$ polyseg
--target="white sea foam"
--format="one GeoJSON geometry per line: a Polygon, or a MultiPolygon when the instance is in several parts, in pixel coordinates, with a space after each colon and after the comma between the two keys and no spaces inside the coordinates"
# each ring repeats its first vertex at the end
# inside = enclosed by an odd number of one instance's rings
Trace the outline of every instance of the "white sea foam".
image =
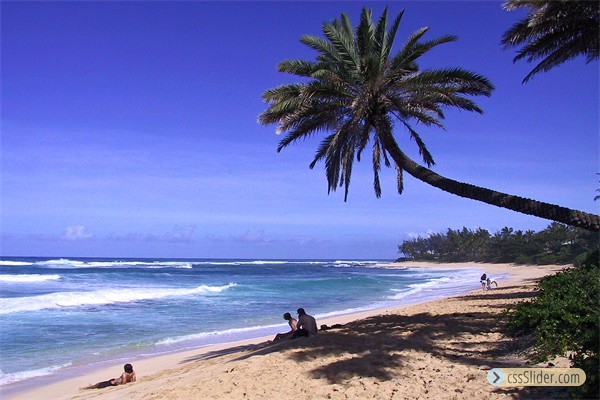
{"type": "Polygon", "coordinates": [[[60,275],[54,274],[50,275],[32,274],[20,274],[14,275],[2,274],[0,277],[0,282],[19,283],[35,283],[48,281],[53,280],[60,280],[60,275]]]}
{"type": "Polygon", "coordinates": [[[460,287],[464,282],[461,278],[457,277],[452,278],[450,277],[442,277],[433,279],[423,283],[408,284],[408,289],[390,289],[393,291],[398,293],[392,296],[387,297],[393,300],[398,300],[403,299],[409,296],[414,296],[425,292],[437,290],[438,288],[447,286],[452,287],[460,287]]]}
{"type": "Polygon", "coordinates": [[[307,265],[305,264],[314,265],[330,265],[343,267],[358,266],[368,266],[377,264],[382,262],[376,261],[350,261],[352,260],[344,261],[340,260],[334,261],[309,261],[301,260],[297,261],[291,260],[250,260],[246,261],[238,260],[233,261],[211,261],[205,262],[205,264],[212,265],[218,265],[222,266],[233,265],[281,265],[300,264],[307,265]]]}
{"type": "Polygon", "coordinates": [[[264,265],[262,264],[268,265],[287,264],[289,263],[286,261],[263,261],[257,260],[255,261],[248,262],[245,264],[260,265],[264,265]]]}
{"type": "Polygon", "coordinates": [[[42,266],[49,266],[58,267],[62,266],[71,267],[76,267],[85,265],[85,262],[73,260],[65,259],[54,259],[56,260],[52,260],[40,261],[36,262],[35,265],[42,266]]]}
{"type": "Polygon", "coordinates": [[[282,324],[272,324],[274,325],[269,325],[253,327],[237,328],[218,331],[212,331],[180,336],[176,337],[172,337],[161,340],[156,343],[158,345],[169,345],[187,341],[200,340],[212,337],[234,335],[242,333],[256,331],[256,330],[272,328],[284,325],[282,324]]]}
{"type": "Polygon", "coordinates": [[[365,265],[362,267],[369,268],[381,269],[384,265],[386,270],[394,271],[403,270],[405,271],[409,269],[408,267],[392,266],[385,266],[385,264],[379,263],[371,265],[365,265]]]}
{"type": "Polygon", "coordinates": [[[230,265],[236,266],[243,265],[279,265],[288,264],[291,262],[285,261],[274,261],[276,260],[268,261],[262,261],[256,260],[254,261],[215,261],[207,262],[204,264],[213,265],[225,266],[230,265]]]}
{"type": "Polygon", "coordinates": [[[65,363],[67,364],[57,365],[49,367],[26,371],[22,371],[11,373],[5,373],[0,370],[0,386],[9,384],[33,378],[42,376],[46,376],[51,374],[61,369],[71,366],[71,363],[65,363]]]}
{"type": "Polygon", "coordinates": [[[4,260],[0,260],[0,266],[25,266],[32,265],[32,263],[28,262],[16,261],[4,260]]]}
{"type": "Polygon", "coordinates": [[[377,264],[380,263],[376,261],[358,260],[338,260],[332,263],[332,264],[337,267],[361,267],[372,266],[377,264]]]}
{"type": "Polygon", "coordinates": [[[315,315],[317,321],[324,318],[335,317],[342,315],[352,314],[371,310],[385,306],[381,301],[376,303],[368,304],[364,306],[360,307],[347,308],[329,312],[322,313],[315,315]]]}
{"type": "Polygon", "coordinates": [[[161,268],[178,268],[189,269],[193,268],[192,262],[182,261],[85,261],[65,259],[57,259],[53,260],[41,261],[35,263],[35,265],[56,268],[121,268],[134,267],[154,269],[161,268]]]}
{"type": "Polygon", "coordinates": [[[67,307],[73,307],[110,304],[117,303],[126,303],[147,300],[155,300],[167,297],[176,297],[214,293],[218,293],[235,286],[235,283],[231,283],[223,286],[208,286],[204,285],[193,288],[132,288],[108,289],[86,292],[59,292],[30,297],[4,298],[0,298],[0,314],[6,314],[18,312],[35,311],[46,309],[53,309],[67,307]]]}
{"type": "Polygon", "coordinates": [[[158,261],[150,262],[140,262],[138,261],[134,262],[120,261],[115,262],[89,262],[84,265],[87,267],[102,268],[106,267],[110,268],[127,267],[134,267],[157,268],[178,268],[189,269],[193,268],[192,263],[188,262],[162,262],[158,261]]]}

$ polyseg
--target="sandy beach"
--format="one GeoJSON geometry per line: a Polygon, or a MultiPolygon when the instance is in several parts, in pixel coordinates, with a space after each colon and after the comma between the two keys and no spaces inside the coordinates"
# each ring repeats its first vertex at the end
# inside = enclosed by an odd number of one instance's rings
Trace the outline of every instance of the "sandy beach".
{"type": "MultiPolygon", "coordinates": [[[[409,306],[376,310],[318,321],[319,325],[343,324],[340,328],[320,332],[316,337],[293,340],[267,345],[268,337],[197,349],[144,360],[131,360],[139,377],[137,383],[97,390],[80,390],[86,385],[119,376],[123,365],[117,365],[10,397],[11,400],[60,399],[142,399],[146,400],[215,399],[361,399],[464,399],[546,398],[552,396],[553,388],[496,388],[486,381],[487,371],[492,368],[529,366],[526,361],[526,351],[529,344],[506,336],[501,311],[508,306],[532,298],[537,281],[542,277],[560,270],[566,266],[526,266],[507,264],[483,264],[475,263],[445,264],[408,262],[389,265],[429,268],[453,268],[478,267],[492,276],[508,274],[508,278],[498,282],[499,287],[489,292],[475,291],[466,294],[409,306]]],[[[566,360],[558,360],[557,366],[568,367],[566,360]]]]}

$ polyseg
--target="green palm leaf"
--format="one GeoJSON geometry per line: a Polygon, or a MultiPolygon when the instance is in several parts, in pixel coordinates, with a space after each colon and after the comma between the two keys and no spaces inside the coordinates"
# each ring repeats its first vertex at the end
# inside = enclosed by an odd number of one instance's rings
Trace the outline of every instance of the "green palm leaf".
{"type": "Polygon", "coordinates": [[[524,8],[529,10],[528,15],[513,25],[503,34],[501,43],[507,48],[523,45],[518,51],[513,61],[525,59],[529,62],[541,60],[524,79],[524,83],[540,72],[545,72],[565,62],[581,55],[585,57],[587,63],[598,59],[600,54],[600,1],[574,0],[507,0],[502,7],[509,11],[524,8]]]}

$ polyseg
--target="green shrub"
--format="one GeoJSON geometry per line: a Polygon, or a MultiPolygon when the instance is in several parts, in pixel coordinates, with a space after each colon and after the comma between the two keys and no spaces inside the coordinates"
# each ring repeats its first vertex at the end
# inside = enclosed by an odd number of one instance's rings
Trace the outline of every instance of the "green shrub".
{"type": "Polygon", "coordinates": [[[572,392],[575,397],[584,398],[598,398],[598,380],[600,361],[599,356],[600,334],[600,291],[599,252],[595,251],[587,256],[584,261],[576,267],[545,278],[539,284],[539,292],[535,301],[519,303],[513,311],[508,310],[509,320],[508,327],[512,333],[518,335],[531,334],[535,335],[534,362],[544,362],[553,357],[566,355],[569,351],[572,366],[583,369],[587,375],[586,383],[572,392]]]}

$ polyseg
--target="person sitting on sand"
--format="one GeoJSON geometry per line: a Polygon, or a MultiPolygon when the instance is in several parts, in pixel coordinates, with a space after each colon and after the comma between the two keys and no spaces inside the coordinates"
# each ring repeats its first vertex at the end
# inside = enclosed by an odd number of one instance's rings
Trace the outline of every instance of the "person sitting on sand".
{"type": "Polygon", "coordinates": [[[124,364],[124,371],[119,378],[107,380],[84,388],[82,389],[97,389],[104,388],[110,386],[124,385],[124,384],[136,381],[136,374],[131,364],[124,364]]]}
{"type": "Polygon", "coordinates": [[[298,321],[294,318],[292,317],[290,313],[285,313],[283,316],[284,319],[287,320],[291,329],[289,332],[283,333],[278,333],[275,337],[273,341],[276,341],[284,339],[289,339],[293,338],[294,335],[298,328],[298,321]]]}
{"type": "Polygon", "coordinates": [[[294,338],[301,337],[308,337],[317,335],[318,328],[316,321],[314,317],[307,314],[303,308],[299,308],[297,311],[298,315],[298,328],[293,336],[294,338]]]}

